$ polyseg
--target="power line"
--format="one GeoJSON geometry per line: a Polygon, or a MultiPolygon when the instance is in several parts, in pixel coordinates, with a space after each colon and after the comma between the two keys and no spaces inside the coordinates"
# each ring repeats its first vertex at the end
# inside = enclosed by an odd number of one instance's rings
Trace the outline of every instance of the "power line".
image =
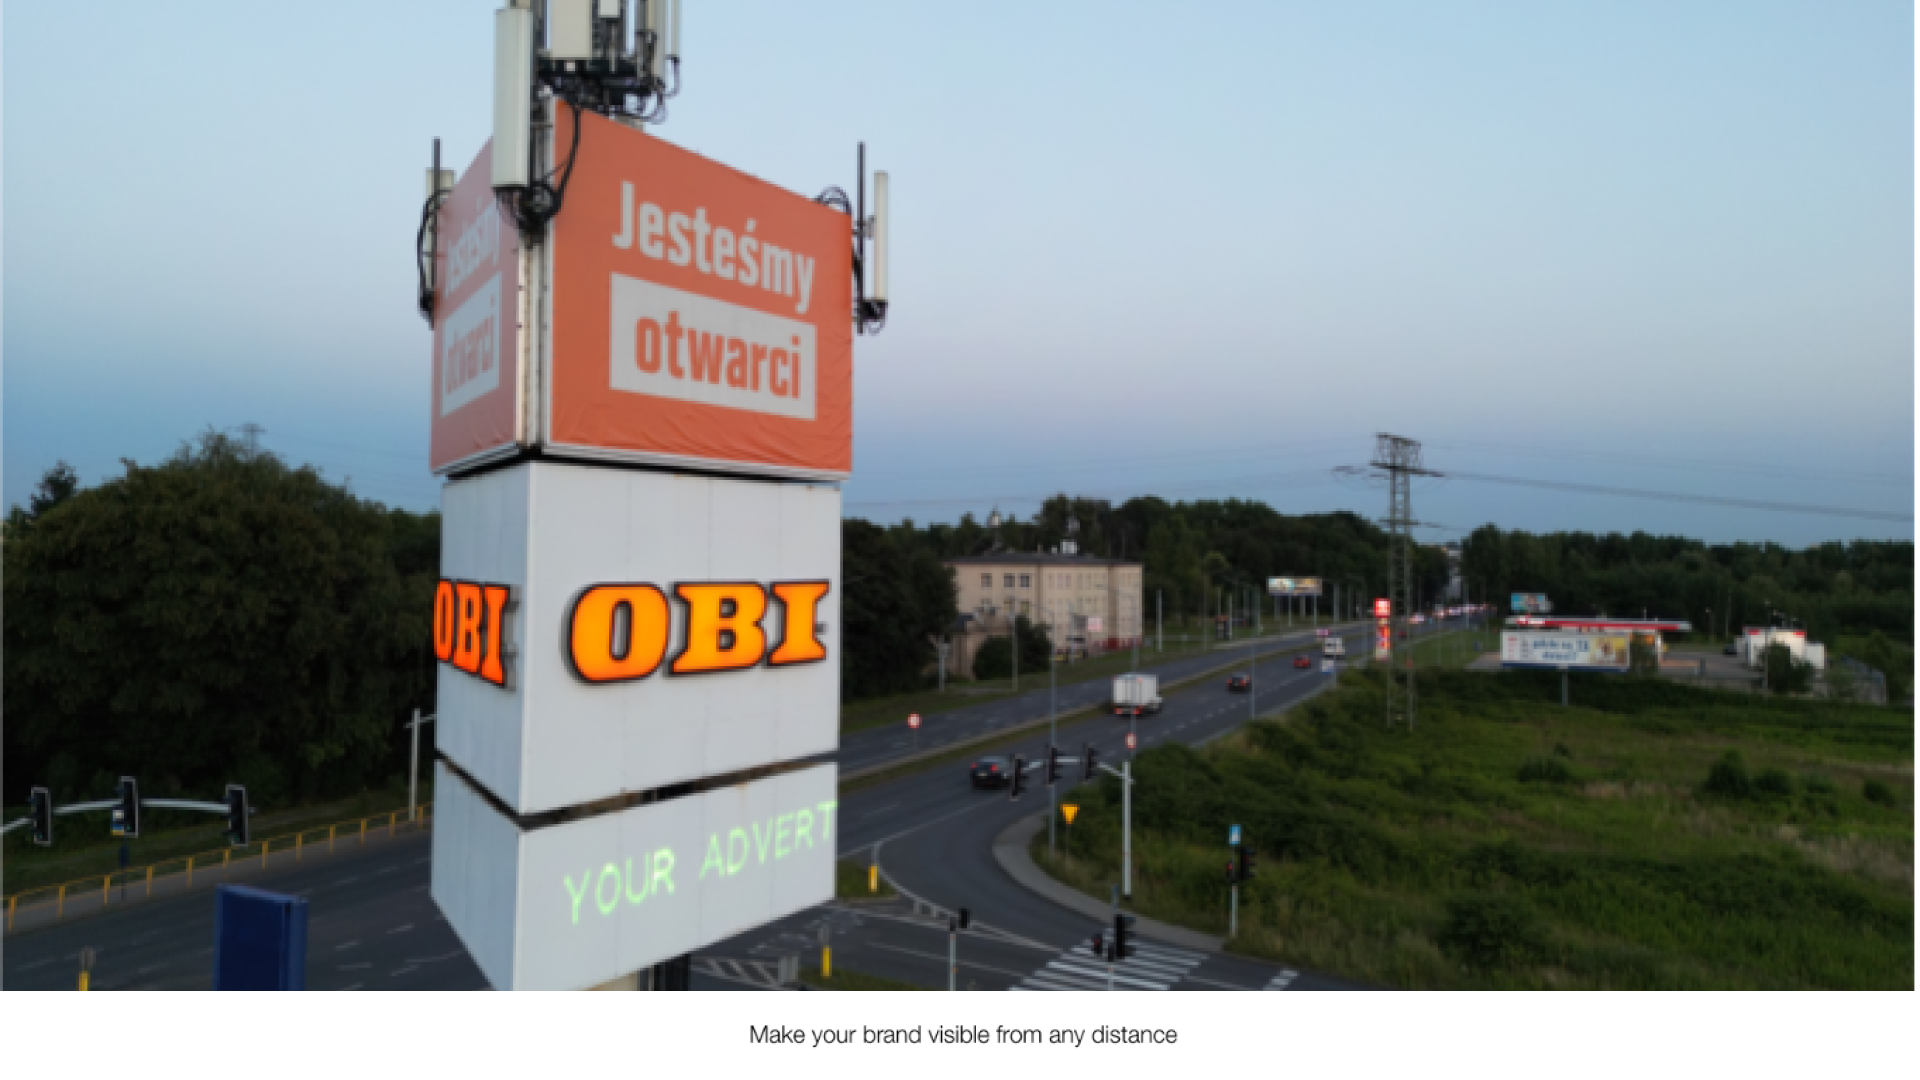
{"type": "Polygon", "coordinates": [[[1910,474],[1811,469],[1801,466],[1780,466],[1754,462],[1740,463],[1659,455],[1624,454],[1612,451],[1597,451],[1538,444],[1512,445],[1473,442],[1461,443],[1431,443],[1427,446],[1473,453],[1494,453],[1509,456],[1520,455],[1543,458],[1610,461],[1626,464],[1665,469],[1714,471],[1816,480],[1863,480],[1892,485],[1913,485],[1914,477],[1910,474]]]}
{"type": "Polygon", "coordinates": [[[1765,500],[1659,491],[1563,481],[1556,481],[1449,470],[1447,475],[1453,478],[1574,493],[1593,494],[1689,504],[1707,504],[1744,509],[1893,522],[1911,523],[1914,519],[1911,513],[1877,510],[1845,508],[1765,500]]]}

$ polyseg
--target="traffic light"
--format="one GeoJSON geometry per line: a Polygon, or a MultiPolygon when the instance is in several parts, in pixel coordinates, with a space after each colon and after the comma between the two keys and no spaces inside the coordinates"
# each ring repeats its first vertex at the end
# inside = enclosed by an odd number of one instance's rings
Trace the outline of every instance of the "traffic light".
{"type": "Polygon", "coordinates": [[[1132,926],[1136,919],[1132,916],[1116,912],[1113,921],[1112,956],[1113,960],[1124,960],[1134,955],[1134,948],[1131,940],[1132,926]]]}
{"type": "Polygon", "coordinates": [[[1050,746],[1047,752],[1046,776],[1049,787],[1055,784],[1061,779],[1060,750],[1054,746],[1050,746]]]}
{"type": "Polygon", "coordinates": [[[1227,883],[1231,886],[1237,884],[1239,880],[1239,869],[1236,857],[1230,857],[1225,866],[1226,878],[1227,883]]]}
{"type": "Polygon", "coordinates": [[[1096,932],[1091,936],[1090,948],[1095,957],[1105,957],[1105,941],[1104,936],[1101,932],[1096,932]]]}
{"type": "Polygon", "coordinates": [[[249,803],[246,788],[242,785],[229,784],[226,789],[227,817],[226,835],[233,846],[247,846],[250,841],[249,803]]]}
{"type": "Polygon", "coordinates": [[[1017,801],[1021,795],[1024,783],[1025,763],[1023,758],[1017,755],[1012,758],[1011,767],[1010,801],[1017,801]]]}
{"type": "Polygon", "coordinates": [[[1097,768],[1098,756],[1098,749],[1089,742],[1085,747],[1082,759],[1083,769],[1083,782],[1090,782],[1094,777],[1097,768]]]}
{"type": "Polygon", "coordinates": [[[41,846],[50,846],[53,841],[53,802],[49,790],[43,787],[31,788],[29,799],[32,838],[34,843],[41,846]]]}
{"type": "Polygon", "coordinates": [[[136,779],[129,777],[122,777],[119,782],[118,793],[118,803],[113,808],[111,830],[114,837],[137,838],[139,834],[139,811],[140,807],[136,779]]]}
{"type": "Polygon", "coordinates": [[[1251,847],[1243,845],[1239,851],[1239,867],[1238,880],[1243,882],[1255,877],[1255,856],[1251,847]]]}

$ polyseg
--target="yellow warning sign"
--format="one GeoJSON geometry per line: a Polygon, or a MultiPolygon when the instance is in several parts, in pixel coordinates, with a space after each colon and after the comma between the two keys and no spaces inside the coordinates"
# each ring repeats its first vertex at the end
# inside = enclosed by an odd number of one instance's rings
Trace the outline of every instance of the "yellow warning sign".
{"type": "Polygon", "coordinates": [[[1079,807],[1074,804],[1061,804],[1060,809],[1067,824],[1071,825],[1078,811],[1079,807]]]}

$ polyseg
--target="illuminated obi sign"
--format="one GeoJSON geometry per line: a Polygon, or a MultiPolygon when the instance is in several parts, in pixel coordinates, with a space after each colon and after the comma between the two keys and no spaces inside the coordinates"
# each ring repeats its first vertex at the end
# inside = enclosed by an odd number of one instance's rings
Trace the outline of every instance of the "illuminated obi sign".
{"type": "Polygon", "coordinates": [[[443,582],[436,604],[436,651],[445,655],[438,679],[438,749],[517,814],[531,814],[830,752],[838,745],[840,493],[831,487],[532,461],[456,479],[444,488],[443,582]]]}
{"type": "Polygon", "coordinates": [[[1502,633],[1502,664],[1507,667],[1536,667],[1615,671],[1628,671],[1630,657],[1630,634],[1599,634],[1529,631],[1507,631],[1502,633]]]}
{"type": "Polygon", "coordinates": [[[544,827],[524,829],[503,815],[442,762],[436,766],[432,897],[495,989],[575,989],[599,985],[831,898],[838,836],[837,768],[828,764],[544,827]]]}

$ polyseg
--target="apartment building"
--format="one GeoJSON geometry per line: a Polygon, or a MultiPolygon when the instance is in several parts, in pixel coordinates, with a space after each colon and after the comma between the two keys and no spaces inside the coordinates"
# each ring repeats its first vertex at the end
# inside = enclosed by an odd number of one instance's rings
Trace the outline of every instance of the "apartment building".
{"type": "Polygon", "coordinates": [[[984,555],[951,558],[944,561],[954,577],[957,604],[963,620],[982,629],[982,635],[1003,634],[1010,614],[1022,615],[1049,632],[1057,649],[1079,652],[1128,647],[1144,632],[1147,614],[1142,607],[1143,566],[1140,562],[1064,554],[1001,552],[984,555]]]}

